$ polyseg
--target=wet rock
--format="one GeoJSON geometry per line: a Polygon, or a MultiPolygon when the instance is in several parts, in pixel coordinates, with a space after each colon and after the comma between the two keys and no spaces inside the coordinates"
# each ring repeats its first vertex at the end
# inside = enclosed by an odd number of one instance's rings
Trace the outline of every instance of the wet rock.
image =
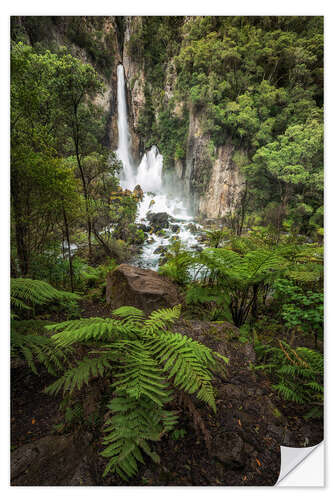
{"type": "Polygon", "coordinates": [[[173,233],[179,233],[180,229],[180,226],[176,224],[172,225],[171,224],[170,228],[173,233]]]}
{"type": "Polygon", "coordinates": [[[199,245],[193,245],[192,247],[191,245],[191,250],[193,250],[197,252],[200,252],[204,249],[199,245]]]}
{"type": "MultiPolygon", "coordinates": [[[[78,442],[74,440],[73,436],[69,435],[58,436],[54,435],[49,435],[31,443],[29,443],[18,448],[11,454],[11,485],[32,486],[55,486],[78,485],[78,475],[83,476],[83,466],[85,469],[85,477],[87,474],[88,463],[92,461],[91,457],[92,453],[86,444],[86,439],[82,439],[78,442]]],[[[92,485],[95,484],[90,475],[88,484],[92,485]]]]}
{"type": "Polygon", "coordinates": [[[186,229],[192,233],[193,234],[197,233],[198,232],[198,228],[195,224],[191,223],[189,223],[186,227],[186,229]]]}
{"type": "Polygon", "coordinates": [[[236,400],[241,398],[244,392],[242,386],[226,383],[228,384],[224,384],[218,388],[218,398],[231,400],[234,399],[236,400]]]}
{"type": "Polygon", "coordinates": [[[136,197],[139,200],[137,201],[142,201],[143,199],[144,193],[140,185],[138,185],[140,184],[136,185],[133,191],[133,193],[136,197]]]}
{"type": "Polygon", "coordinates": [[[137,226],[139,230],[140,228],[143,232],[148,233],[150,231],[150,227],[148,225],[142,224],[138,224],[137,226]]]}
{"type": "Polygon", "coordinates": [[[227,465],[231,468],[239,468],[243,466],[245,462],[244,442],[238,434],[234,432],[226,432],[219,435],[214,441],[214,449],[212,452],[213,457],[217,459],[221,463],[224,465],[227,465]]]}
{"type": "Polygon", "coordinates": [[[126,305],[130,305],[142,309],[147,313],[160,308],[167,307],[171,307],[181,302],[177,286],[165,277],[160,276],[157,272],[147,269],[143,269],[126,264],[122,264],[113,271],[107,275],[106,298],[107,304],[112,304],[113,309],[126,305]]]}
{"type": "Polygon", "coordinates": [[[262,416],[266,421],[276,425],[280,425],[284,423],[284,418],[282,414],[279,409],[275,407],[271,400],[268,396],[261,396],[259,397],[252,397],[248,399],[244,402],[244,410],[258,414],[262,416]]]}
{"type": "Polygon", "coordinates": [[[204,233],[202,234],[200,234],[197,239],[198,239],[199,242],[204,243],[208,241],[208,236],[204,233]]]}
{"type": "Polygon", "coordinates": [[[161,212],[157,213],[149,213],[147,214],[147,218],[154,230],[155,231],[169,227],[169,222],[170,216],[165,212],[161,212]]]}
{"type": "Polygon", "coordinates": [[[159,254],[164,255],[166,253],[167,249],[168,248],[162,245],[161,245],[155,249],[153,253],[155,254],[159,254]]]}

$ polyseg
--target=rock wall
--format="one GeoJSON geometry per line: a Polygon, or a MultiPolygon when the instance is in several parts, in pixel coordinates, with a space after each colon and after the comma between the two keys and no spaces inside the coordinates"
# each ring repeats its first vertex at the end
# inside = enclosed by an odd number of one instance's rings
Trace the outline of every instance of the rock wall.
{"type": "Polygon", "coordinates": [[[226,216],[229,213],[233,213],[237,207],[245,186],[244,180],[237,166],[232,159],[234,151],[234,147],[228,144],[218,148],[217,157],[213,163],[210,176],[210,180],[204,193],[200,198],[199,203],[199,213],[209,218],[218,218],[226,216]]]}
{"type": "MultiPolygon", "coordinates": [[[[189,113],[189,124],[185,158],[174,160],[173,176],[176,183],[181,180],[181,190],[188,199],[193,211],[198,214],[211,218],[220,218],[235,210],[239,202],[244,186],[244,181],[238,168],[232,159],[234,151],[233,146],[227,144],[212,152],[212,145],[209,134],[204,130],[205,117],[203,112],[190,106],[189,113]]],[[[132,141],[133,157],[138,161],[143,151],[137,131],[139,116],[145,105],[145,96],[144,92],[146,80],[143,64],[134,56],[132,57],[129,49],[131,36],[139,31],[142,25],[142,18],[135,16],[125,18],[125,24],[123,62],[128,88],[128,106],[130,126],[132,141]]],[[[166,68],[163,100],[160,104],[161,109],[165,108],[171,99],[175,100],[174,114],[180,116],[186,103],[175,99],[177,75],[173,59],[170,59],[166,68]]],[[[158,109],[154,118],[158,121],[158,109]]],[[[152,87],[155,82],[148,82],[152,87]]]]}
{"type": "Polygon", "coordinates": [[[140,111],[144,108],[145,102],[144,88],[145,84],[145,78],[143,66],[133,57],[131,57],[129,41],[132,35],[141,28],[142,22],[142,18],[139,16],[126,16],[124,22],[124,40],[122,58],[127,85],[127,95],[129,122],[129,129],[131,134],[132,150],[132,158],[138,163],[140,159],[142,151],[140,138],[136,132],[138,125],[140,111]]]}

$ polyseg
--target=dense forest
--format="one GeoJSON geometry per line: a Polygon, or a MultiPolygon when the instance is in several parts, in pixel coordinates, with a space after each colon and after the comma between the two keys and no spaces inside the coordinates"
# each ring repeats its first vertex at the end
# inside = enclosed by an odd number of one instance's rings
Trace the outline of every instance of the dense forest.
{"type": "Polygon", "coordinates": [[[280,472],[280,445],[303,447],[319,443],[323,437],[323,17],[288,16],[149,16],[95,17],[17,16],[11,18],[11,254],[11,417],[12,485],[275,485],[280,472]]]}

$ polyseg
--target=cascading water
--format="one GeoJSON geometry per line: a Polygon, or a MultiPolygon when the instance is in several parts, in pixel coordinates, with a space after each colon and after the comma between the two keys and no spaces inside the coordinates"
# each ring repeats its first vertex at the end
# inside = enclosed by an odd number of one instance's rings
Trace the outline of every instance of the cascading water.
{"type": "Polygon", "coordinates": [[[122,161],[123,167],[120,182],[122,186],[130,189],[134,189],[133,181],[134,183],[134,172],[130,150],[130,135],[128,130],[127,109],[126,101],[125,82],[124,70],[122,65],[118,65],[117,70],[117,91],[118,101],[117,105],[118,115],[118,148],[116,152],[118,159],[122,161]]]}
{"type": "MultiPolygon", "coordinates": [[[[130,136],[128,128],[128,121],[126,99],[124,67],[118,64],[117,73],[118,108],[118,148],[116,152],[118,158],[123,164],[123,169],[120,175],[121,188],[133,190],[136,185],[140,185],[144,193],[144,197],[138,208],[137,223],[149,224],[146,216],[151,213],[167,212],[177,227],[177,237],[189,248],[198,245],[197,237],[191,232],[187,226],[193,219],[183,201],[179,199],[167,190],[162,181],[163,159],[156,146],[152,146],[150,150],[144,154],[137,169],[133,163],[130,148],[130,136]]],[[[176,234],[170,228],[163,229],[163,235],[154,234],[144,243],[141,255],[136,263],[144,267],[157,270],[160,256],[157,252],[160,247],[167,246],[170,242],[170,238],[176,234]]]]}

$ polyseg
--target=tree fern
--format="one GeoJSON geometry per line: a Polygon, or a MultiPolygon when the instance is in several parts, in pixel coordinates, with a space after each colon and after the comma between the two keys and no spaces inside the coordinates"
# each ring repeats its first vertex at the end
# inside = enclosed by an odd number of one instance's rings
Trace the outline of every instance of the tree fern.
{"type": "Polygon", "coordinates": [[[48,327],[54,332],[52,339],[57,348],[65,348],[78,342],[82,345],[93,346],[93,350],[47,389],[52,395],[62,390],[64,394],[79,390],[93,378],[100,376],[107,380],[111,378],[110,388],[113,392],[113,398],[107,406],[113,415],[107,420],[104,443],[107,447],[101,454],[110,459],[105,472],[112,471],[124,478],[130,477],[137,472],[137,462],[143,461],[143,452],[158,461],[156,453],[150,449],[148,442],[158,440],[176,425],[177,419],[176,412],[165,410],[165,405],[172,401],[175,389],[181,390],[194,395],[215,410],[215,402],[212,384],[213,372],[227,361],[207,347],[185,336],[169,331],[169,327],[177,320],[180,314],[180,305],[173,308],[153,311],[147,319],[141,310],[131,307],[123,307],[114,311],[111,319],[94,318],[89,320],[79,320],[66,322],[48,327]]]}
{"type": "MultiPolygon", "coordinates": [[[[205,285],[210,289],[220,289],[224,302],[225,307],[229,308],[234,322],[236,326],[240,326],[245,322],[250,311],[255,312],[257,307],[258,295],[264,286],[273,282],[276,277],[287,264],[278,252],[265,248],[261,248],[248,252],[243,255],[239,254],[235,251],[224,248],[207,248],[202,251],[198,258],[199,261],[207,270],[205,274],[206,278],[201,285],[205,285]]],[[[191,297],[192,292],[190,292],[190,301],[191,297]]]]}

